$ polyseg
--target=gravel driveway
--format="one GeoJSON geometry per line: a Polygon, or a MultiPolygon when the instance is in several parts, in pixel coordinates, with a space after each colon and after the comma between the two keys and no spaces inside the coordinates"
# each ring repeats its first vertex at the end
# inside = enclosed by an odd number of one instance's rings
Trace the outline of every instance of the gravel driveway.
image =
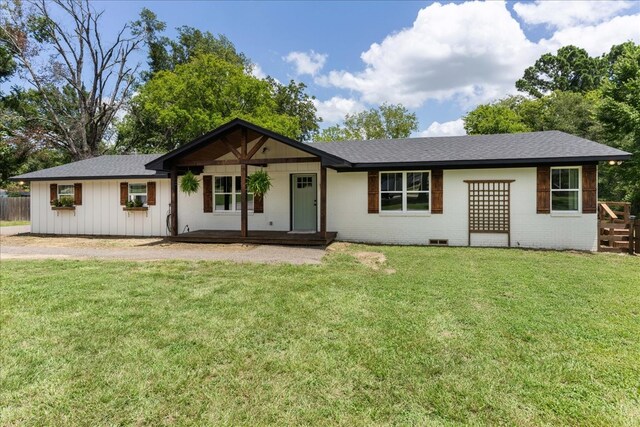
{"type": "Polygon", "coordinates": [[[201,260],[262,263],[319,264],[325,254],[325,249],[307,247],[292,247],[265,245],[246,245],[236,244],[220,245],[173,243],[158,239],[141,238],[115,239],[60,237],[45,237],[23,235],[19,236],[3,236],[0,242],[0,260],[19,259],[98,259],[121,260],[201,260]]]}

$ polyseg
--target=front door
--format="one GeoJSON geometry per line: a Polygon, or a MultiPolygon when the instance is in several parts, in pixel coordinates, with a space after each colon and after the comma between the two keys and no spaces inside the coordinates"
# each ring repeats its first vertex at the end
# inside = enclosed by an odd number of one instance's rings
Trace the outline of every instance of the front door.
{"type": "Polygon", "coordinates": [[[316,174],[291,174],[292,201],[292,231],[307,232],[316,232],[317,228],[317,201],[316,174]]]}

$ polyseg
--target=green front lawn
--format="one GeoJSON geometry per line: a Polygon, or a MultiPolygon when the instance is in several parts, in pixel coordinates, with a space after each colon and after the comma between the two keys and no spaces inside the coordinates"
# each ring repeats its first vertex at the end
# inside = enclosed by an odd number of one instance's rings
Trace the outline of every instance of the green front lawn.
{"type": "Polygon", "coordinates": [[[30,225],[30,221],[7,221],[1,220],[0,223],[0,227],[11,226],[15,226],[30,225]]]}
{"type": "Polygon", "coordinates": [[[348,253],[332,253],[322,266],[276,266],[191,262],[2,261],[1,267],[1,298],[0,425],[107,425],[220,424],[239,425],[335,424],[350,425],[394,424],[631,425],[640,425],[640,257],[514,250],[351,246],[348,251],[384,252],[388,262],[376,270],[362,264],[348,253]]]}

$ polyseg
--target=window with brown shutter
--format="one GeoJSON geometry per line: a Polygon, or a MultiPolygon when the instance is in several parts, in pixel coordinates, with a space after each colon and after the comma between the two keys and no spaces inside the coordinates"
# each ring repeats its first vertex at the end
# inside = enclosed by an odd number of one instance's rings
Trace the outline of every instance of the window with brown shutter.
{"type": "Polygon", "coordinates": [[[78,206],[82,205],[82,184],[80,183],[75,183],[74,186],[74,203],[77,207],[78,206]]]}
{"type": "Polygon", "coordinates": [[[597,213],[597,165],[584,165],[582,168],[582,213],[597,213]]]}
{"type": "Polygon", "coordinates": [[[258,195],[254,196],[254,203],[253,212],[256,213],[264,213],[264,202],[263,197],[265,196],[256,196],[258,195]]]}
{"type": "Polygon", "coordinates": [[[379,213],[379,171],[368,171],[368,213],[370,214],[379,213]]]}
{"type": "Polygon", "coordinates": [[[431,185],[432,201],[431,214],[443,214],[443,169],[435,169],[431,171],[431,185]]]}
{"type": "Polygon", "coordinates": [[[54,184],[50,184],[50,202],[53,202],[56,198],[57,200],[57,184],[53,183],[54,184]]]}
{"type": "Polygon", "coordinates": [[[120,205],[126,205],[128,200],[128,183],[126,182],[121,182],[120,185],[120,205]]]}
{"type": "Polygon", "coordinates": [[[147,205],[150,206],[156,205],[156,182],[148,182],[147,185],[147,205]]]}
{"type": "Polygon", "coordinates": [[[546,214],[550,213],[550,166],[539,166],[537,169],[537,214],[546,214]]]}
{"type": "Polygon", "coordinates": [[[202,180],[203,182],[203,212],[213,212],[213,197],[212,180],[212,176],[208,175],[204,175],[202,180]]]}

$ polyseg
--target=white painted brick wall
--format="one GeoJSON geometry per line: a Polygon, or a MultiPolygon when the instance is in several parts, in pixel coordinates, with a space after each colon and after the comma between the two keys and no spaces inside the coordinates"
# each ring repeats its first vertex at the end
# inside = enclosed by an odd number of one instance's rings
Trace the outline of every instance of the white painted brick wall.
{"type": "MultiPolygon", "coordinates": [[[[428,244],[429,239],[447,239],[450,245],[461,246],[468,244],[468,186],[463,180],[480,179],[512,179],[516,181],[511,184],[511,210],[512,246],[539,248],[595,250],[597,241],[597,214],[580,214],[570,217],[536,213],[536,168],[510,168],[506,169],[486,169],[444,170],[444,213],[430,216],[414,216],[387,214],[367,214],[367,172],[347,173],[328,172],[328,230],[339,232],[338,239],[376,243],[413,244],[428,244]]],[[[506,236],[486,234],[472,234],[472,244],[480,246],[506,246],[506,236]]]]}

